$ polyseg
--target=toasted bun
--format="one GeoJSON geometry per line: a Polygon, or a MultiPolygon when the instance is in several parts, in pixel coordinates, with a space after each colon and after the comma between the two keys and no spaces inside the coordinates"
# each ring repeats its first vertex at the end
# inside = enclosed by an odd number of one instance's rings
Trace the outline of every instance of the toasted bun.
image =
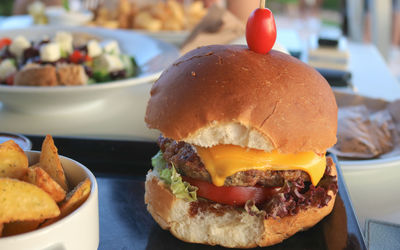
{"type": "Polygon", "coordinates": [[[14,81],[15,85],[26,86],[57,86],[58,82],[55,67],[50,65],[43,66],[35,65],[31,65],[33,66],[23,68],[23,69],[15,74],[14,81]]]}
{"type": "Polygon", "coordinates": [[[259,54],[249,50],[246,46],[234,45],[213,45],[199,48],[187,53],[166,70],[162,74],[151,90],[151,97],[148,103],[145,120],[148,127],[160,130],[165,136],[178,141],[183,141],[202,146],[211,146],[219,144],[232,144],[269,151],[275,148],[284,153],[305,151],[324,152],[336,142],[337,116],[337,105],[331,89],[327,82],[317,71],[293,57],[277,51],[271,51],[266,54],[259,54]]]}
{"type": "MultiPolygon", "coordinates": [[[[331,191],[328,193],[332,198],[328,205],[322,208],[310,207],[300,211],[297,215],[274,219],[274,218],[265,219],[261,216],[252,216],[246,212],[242,212],[233,209],[217,215],[208,210],[198,213],[194,216],[189,215],[190,203],[175,197],[167,186],[150,170],[146,178],[145,189],[145,201],[148,210],[159,225],[164,229],[168,230],[176,237],[186,242],[207,244],[212,245],[220,245],[225,247],[240,248],[247,248],[259,246],[269,246],[279,243],[293,235],[299,231],[305,230],[313,226],[332,211],[335,201],[336,195],[331,191]]],[[[331,175],[336,175],[336,168],[332,164],[331,171],[331,175]]],[[[214,207],[218,208],[219,204],[215,204],[214,207]]]]}
{"type": "Polygon", "coordinates": [[[83,85],[87,83],[88,79],[83,66],[82,65],[70,64],[61,64],[57,66],[58,85],[83,85]]]}

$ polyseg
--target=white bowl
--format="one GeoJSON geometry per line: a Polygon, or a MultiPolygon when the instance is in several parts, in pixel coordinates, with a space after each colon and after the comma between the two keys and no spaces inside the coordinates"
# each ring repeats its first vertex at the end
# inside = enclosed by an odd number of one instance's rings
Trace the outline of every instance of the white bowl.
{"type": "Polygon", "coordinates": [[[100,107],[104,100],[112,95],[126,91],[136,85],[151,83],[157,79],[163,70],[179,57],[179,53],[176,47],[148,36],[131,31],[115,30],[111,30],[99,28],[81,27],[40,26],[27,29],[20,29],[0,31],[0,37],[14,37],[18,35],[23,35],[31,40],[39,40],[46,36],[52,36],[58,31],[62,30],[74,33],[82,33],[103,39],[113,39],[117,40],[123,52],[129,55],[134,56],[141,71],[137,77],[98,84],[94,84],[82,86],[67,86],[45,87],[19,86],[12,86],[0,85],[0,100],[3,104],[4,108],[14,111],[34,114],[65,113],[85,110],[96,107],[100,107]]]}
{"type": "Polygon", "coordinates": [[[48,23],[51,25],[60,25],[73,26],[82,25],[90,21],[93,17],[93,13],[89,11],[67,11],[62,7],[47,7],[45,11],[45,13],[48,19],[48,23]]]}
{"type": "Polygon", "coordinates": [[[147,35],[153,38],[169,43],[173,44],[176,46],[180,47],[190,34],[190,31],[186,30],[178,31],[159,31],[155,32],[144,30],[138,29],[133,30],[135,31],[142,34],[147,35]]]}
{"type": "MultiPolygon", "coordinates": [[[[99,244],[99,231],[98,198],[98,188],[96,180],[93,174],[83,165],[73,160],[66,157],[60,156],[61,161],[65,171],[66,176],[71,186],[75,186],[86,178],[89,178],[91,182],[91,192],[87,200],[77,209],[69,215],[49,226],[26,233],[18,235],[0,238],[0,249],[49,250],[86,250],[97,249],[99,244]]],[[[26,151],[30,165],[39,161],[40,152],[34,151],[26,151]]]]}

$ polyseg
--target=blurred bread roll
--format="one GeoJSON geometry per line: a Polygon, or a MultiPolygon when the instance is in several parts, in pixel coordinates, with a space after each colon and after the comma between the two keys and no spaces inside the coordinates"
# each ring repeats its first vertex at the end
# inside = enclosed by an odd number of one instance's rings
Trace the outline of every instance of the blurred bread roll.
{"type": "Polygon", "coordinates": [[[183,25],[181,21],[180,23],[177,19],[170,19],[166,20],[163,24],[163,29],[168,30],[174,31],[178,31],[183,29],[183,25]]]}
{"type": "Polygon", "coordinates": [[[159,0],[151,1],[135,1],[134,3],[130,0],[117,0],[116,4],[106,3],[99,5],[97,9],[94,10],[95,14],[95,18],[89,25],[97,25],[109,28],[122,28],[126,29],[130,28],[137,29],[142,29],[154,32],[162,30],[169,30],[176,31],[190,29],[197,25],[201,19],[205,16],[207,10],[202,0],[198,0],[187,2],[175,0],[169,0],[163,1],[159,0]]]}
{"type": "MultiPolygon", "coordinates": [[[[166,21],[168,19],[169,15],[168,10],[163,2],[158,2],[156,3],[147,7],[149,12],[152,16],[154,18],[158,19],[162,21],[166,21]]],[[[145,7],[144,10],[146,9],[145,7]]]]}
{"type": "Polygon", "coordinates": [[[134,26],[135,28],[144,29],[155,32],[161,30],[162,26],[162,21],[158,19],[152,17],[152,15],[148,12],[140,12],[139,14],[135,16],[134,21],[134,26]]]}
{"type": "Polygon", "coordinates": [[[173,18],[178,22],[182,23],[183,24],[185,20],[184,11],[183,6],[177,2],[173,0],[170,0],[166,2],[166,6],[167,6],[170,12],[172,18],[173,18]]]}
{"type": "Polygon", "coordinates": [[[205,15],[207,12],[207,10],[204,5],[202,1],[193,1],[187,8],[187,27],[190,28],[194,27],[205,15]]]}

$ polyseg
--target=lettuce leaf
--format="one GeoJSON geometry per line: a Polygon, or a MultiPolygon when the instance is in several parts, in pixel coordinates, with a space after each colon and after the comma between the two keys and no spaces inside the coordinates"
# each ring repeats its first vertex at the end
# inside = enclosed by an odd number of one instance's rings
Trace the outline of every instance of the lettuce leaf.
{"type": "Polygon", "coordinates": [[[196,192],[198,188],[194,186],[192,186],[187,182],[183,181],[179,173],[177,173],[173,163],[171,168],[168,168],[168,164],[165,160],[161,151],[159,151],[152,159],[152,165],[154,169],[158,174],[161,180],[168,184],[173,194],[178,198],[183,199],[190,202],[197,200],[197,194],[196,192]]]}
{"type": "Polygon", "coordinates": [[[250,215],[255,216],[261,216],[265,217],[266,213],[264,210],[259,210],[259,208],[255,205],[254,201],[250,200],[246,202],[244,207],[245,209],[250,215]]]}
{"type": "Polygon", "coordinates": [[[167,162],[165,161],[163,157],[163,153],[160,151],[154,156],[153,156],[151,160],[152,164],[153,167],[155,171],[160,174],[161,171],[167,167],[167,162]]]}

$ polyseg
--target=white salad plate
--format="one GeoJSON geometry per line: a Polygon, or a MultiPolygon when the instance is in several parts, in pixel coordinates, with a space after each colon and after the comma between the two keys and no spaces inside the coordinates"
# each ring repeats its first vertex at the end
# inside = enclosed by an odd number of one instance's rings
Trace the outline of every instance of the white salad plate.
{"type": "Polygon", "coordinates": [[[112,81],[99,84],[93,84],[81,86],[67,86],[45,87],[21,86],[12,86],[0,85],[0,100],[3,104],[3,109],[25,113],[38,114],[63,113],[74,112],[78,110],[87,110],[102,103],[108,97],[136,85],[152,83],[157,79],[163,70],[179,57],[179,51],[174,46],[139,33],[131,31],[115,30],[111,30],[99,28],[85,27],[49,26],[39,26],[25,29],[3,30],[0,31],[0,38],[5,37],[15,37],[19,35],[25,36],[29,40],[39,40],[45,37],[52,37],[57,31],[67,31],[73,33],[81,33],[96,37],[101,40],[105,40],[112,39],[117,41],[123,53],[134,57],[139,67],[140,71],[138,76],[121,80],[112,81]]]}

